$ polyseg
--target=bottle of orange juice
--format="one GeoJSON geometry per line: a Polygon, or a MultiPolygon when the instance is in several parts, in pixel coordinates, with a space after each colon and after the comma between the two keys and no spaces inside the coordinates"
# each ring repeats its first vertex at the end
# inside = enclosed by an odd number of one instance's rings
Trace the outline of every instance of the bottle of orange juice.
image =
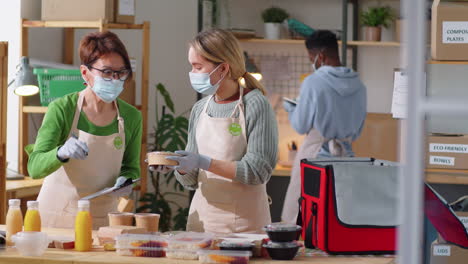
{"type": "Polygon", "coordinates": [[[92,221],[91,216],[89,211],[90,205],[89,200],[78,200],[78,213],[75,219],[75,250],[80,251],[90,251],[92,244],[92,221]]]}
{"type": "Polygon", "coordinates": [[[9,202],[9,207],[6,218],[6,241],[7,245],[12,245],[11,236],[17,233],[17,232],[21,232],[23,227],[23,218],[22,213],[20,207],[20,200],[18,199],[10,199],[9,202]]]}
{"type": "Polygon", "coordinates": [[[28,201],[27,204],[27,209],[28,207],[24,220],[24,231],[35,231],[40,232],[41,230],[41,218],[38,209],[39,202],[37,201],[28,201]]]}

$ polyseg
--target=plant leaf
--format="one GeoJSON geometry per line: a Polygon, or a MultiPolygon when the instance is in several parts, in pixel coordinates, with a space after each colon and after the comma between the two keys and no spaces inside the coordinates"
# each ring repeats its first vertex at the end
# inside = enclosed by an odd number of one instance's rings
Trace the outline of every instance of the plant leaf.
{"type": "Polygon", "coordinates": [[[172,100],[170,95],[163,84],[162,83],[158,83],[156,87],[157,91],[163,96],[165,103],[165,104],[173,113],[175,112],[174,105],[173,101],[172,100]]]}

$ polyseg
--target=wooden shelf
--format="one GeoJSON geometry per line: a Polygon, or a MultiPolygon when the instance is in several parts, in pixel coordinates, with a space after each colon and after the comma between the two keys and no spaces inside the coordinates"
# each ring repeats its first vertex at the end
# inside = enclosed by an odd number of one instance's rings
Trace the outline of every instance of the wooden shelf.
{"type": "MultiPolygon", "coordinates": [[[[285,39],[273,40],[257,38],[254,38],[250,39],[239,39],[240,42],[251,43],[273,44],[297,44],[304,45],[304,40],[298,39],[285,39]]],[[[400,47],[401,44],[398,42],[383,42],[363,41],[349,41],[347,42],[349,46],[355,46],[380,47],[400,47]]],[[[338,41],[339,45],[341,45],[342,41],[338,41]]]]}
{"type": "Polygon", "coordinates": [[[91,21],[42,21],[24,20],[23,23],[23,27],[30,28],[97,28],[120,29],[143,29],[145,25],[141,24],[125,24],[107,23],[103,20],[91,21]]]}
{"type": "Polygon", "coordinates": [[[441,169],[426,169],[426,181],[430,183],[439,184],[457,184],[468,185],[468,170],[441,169]]]}
{"type": "MultiPolygon", "coordinates": [[[[47,106],[23,106],[22,108],[24,113],[46,113],[48,108],[47,106]]],[[[137,105],[134,107],[141,111],[142,110],[142,106],[141,105],[137,105]]]]}
{"type": "Polygon", "coordinates": [[[431,60],[426,63],[431,64],[443,64],[448,65],[446,64],[451,65],[468,65],[468,61],[441,61],[431,60]]]}

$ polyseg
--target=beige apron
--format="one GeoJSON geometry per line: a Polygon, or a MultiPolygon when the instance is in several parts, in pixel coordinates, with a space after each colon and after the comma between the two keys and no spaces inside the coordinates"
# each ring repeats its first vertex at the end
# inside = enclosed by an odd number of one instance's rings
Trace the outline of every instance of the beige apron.
{"type": "MultiPolygon", "coordinates": [[[[81,111],[84,99],[83,93],[80,93],[69,137],[74,133],[79,139],[87,144],[89,151],[87,158],[83,160],[71,159],[56,171],[45,178],[44,182],[37,199],[39,202],[39,208],[43,227],[68,228],[73,228],[76,214],[77,214],[77,202],[80,198],[98,191],[104,188],[113,186],[117,177],[119,176],[125,147],[124,121],[120,115],[116,102],[114,102],[117,110],[119,132],[108,136],[96,136],[77,129],[77,126],[81,111]]],[[[93,229],[108,225],[107,213],[116,210],[118,198],[109,196],[102,196],[92,200],[91,201],[90,211],[93,219],[93,229]]]]}
{"type": "MultiPolygon", "coordinates": [[[[271,222],[269,207],[265,184],[255,185],[247,185],[200,169],[198,177],[198,186],[191,204],[188,219],[187,230],[191,231],[219,233],[261,232],[263,226],[271,222]]],[[[243,89],[241,86],[239,100],[230,118],[212,118],[207,113],[207,106],[212,99],[212,95],[207,101],[202,112],[196,128],[196,141],[199,153],[219,160],[238,161],[246,154],[247,143],[243,96],[243,89]],[[234,118],[236,112],[239,112],[238,118],[234,118]]]]}
{"type": "Polygon", "coordinates": [[[322,136],[318,130],[312,129],[306,136],[295,157],[293,163],[289,186],[288,187],[283,207],[281,219],[283,222],[295,224],[297,219],[299,208],[298,200],[301,194],[301,178],[300,161],[303,159],[309,159],[316,158],[323,144],[328,142],[329,150],[332,156],[340,157],[346,155],[343,143],[344,141],[351,142],[349,138],[341,140],[335,139],[327,139],[322,136]]]}

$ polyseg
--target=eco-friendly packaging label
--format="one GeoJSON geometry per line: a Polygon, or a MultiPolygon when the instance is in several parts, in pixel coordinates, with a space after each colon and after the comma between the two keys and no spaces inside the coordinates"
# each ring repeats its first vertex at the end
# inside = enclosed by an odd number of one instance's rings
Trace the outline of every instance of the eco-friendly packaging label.
{"type": "Polygon", "coordinates": [[[451,250],[450,246],[442,245],[435,245],[433,248],[433,255],[436,256],[451,256],[451,250]]]}
{"type": "Polygon", "coordinates": [[[468,21],[444,21],[442,24],[443,35],[442,42],[445,44],[453,44],[468,43],[468,21]]]}
{"type": "Polygon", "coordinates": [[[437,156],[433,156],[431,155],[430,157],[429,164],[434,165],[440,165],[451,166],[455,166],[455,158],[451,157],[437,156]]]}
{"type": "Polygon", "coordinates": [[[431,152],[450,153],[468,153],[468,145],[464,144],[444,144],[434,143],[430,143],[429,150],[431,152]]]}

